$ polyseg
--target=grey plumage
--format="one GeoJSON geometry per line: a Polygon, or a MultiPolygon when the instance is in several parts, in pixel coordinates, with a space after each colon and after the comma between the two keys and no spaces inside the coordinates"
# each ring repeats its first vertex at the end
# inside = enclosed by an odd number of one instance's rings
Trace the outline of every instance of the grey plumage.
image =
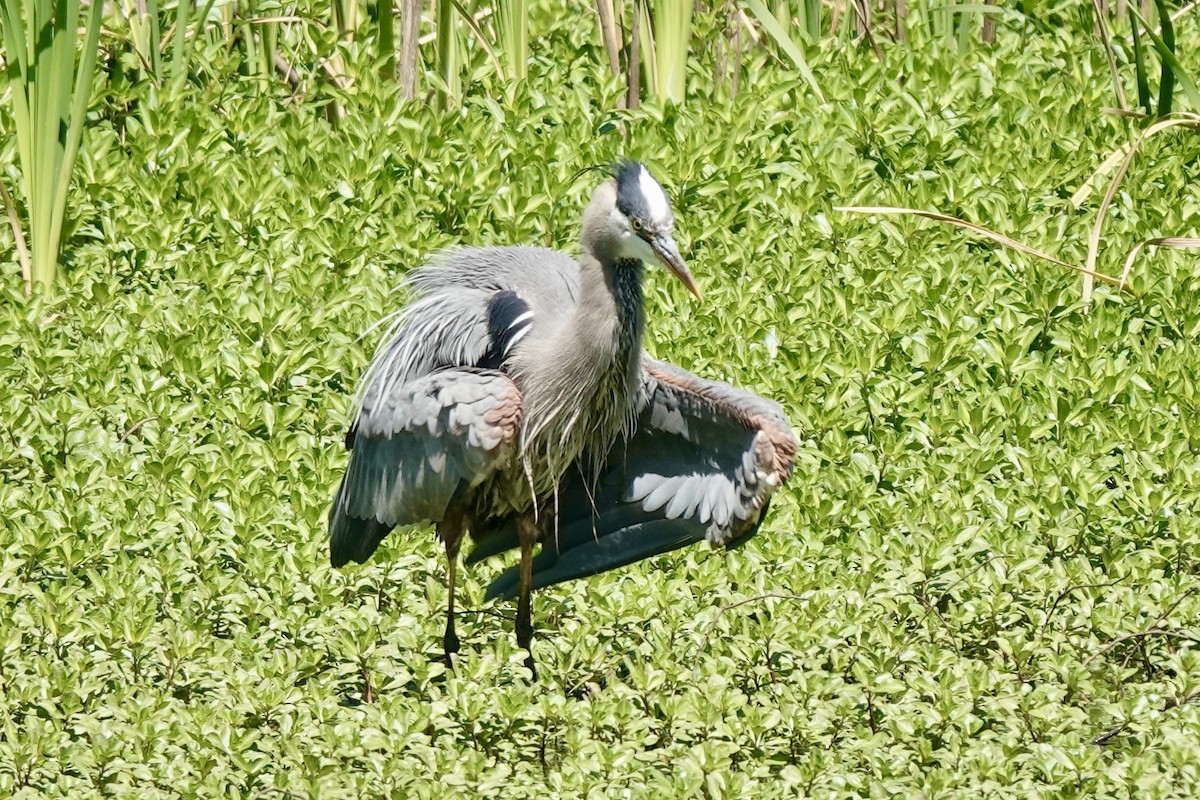
{"type": "MultiPolygon", "coordinates": [[[[590,575],[703,540],[715,547],[737,548],[757,532],[774,490],[790,475],[797,444],[779,405],[720,382],[704,380],[684,370],[643,355],[642,390],[634,434],[615,443],[600,474],[592,480],[576,469],[565,481],[560,493],[560,514],[533,565],[533,589],[590,575]]],[[[465,562],[469,565],[518,546],[512,525],[484,533],[465,562]]],[[[516,573],[510,569],[489,586],[488,597],[510,597],[516,586],[516,573]]]]}
{"type": "Polygon", "coordinates": [[[349,560],[365,561],[392,526],[425,521],[440,521],[455,495],[486,477],[510,451],[520,416],[520,394],[511,379],[498,372],[459,368],[442,369],[400,384],[389,392],[367,392],[352,431],[354,454],[345,474],[331,516],[331,550],[333,566],[341,566],[349,560]]]}
{"type": "Polygon", "coordinates": [[[624,161],[596,191],[584,215],[579,262],[552,250],[525,247],[465,248],[445,253],[412,273],[406,283],[416,299],[393,317],[359,391],[347,442],[353,453],[330,512],[331,562],[365,561],[393,526],[434,521],[449,556],[450,604],[444,645],[448,656],[459,646],[453,624],[454,581],[459,544],[467,530],[479,542],[478,557],[511,547],[520,549],[520,564],[493,587],[493,593],[518,595],[517,638],[523,648],[531,645],[530,592],[532,587],[608,568],[702,538],[720,546],[754,531],[771,492],[789,474],[795,442],[776,405],[721,384],[712,383],[643,356],[643,262],[661,262],[694,293],[700,295],[672,240],[673,215],[664,192],[640,163],[624,161]],[[539,540],[547,542],[536,566],[532,551],[539,540]]]}

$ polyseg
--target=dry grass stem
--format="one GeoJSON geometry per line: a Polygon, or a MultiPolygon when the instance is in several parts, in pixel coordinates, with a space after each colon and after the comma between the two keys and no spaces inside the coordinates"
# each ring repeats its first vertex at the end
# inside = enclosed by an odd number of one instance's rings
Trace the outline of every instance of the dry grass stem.
{"type": "MultiPolygon", "coordinates": [[[[1093,291],[1093,278],[1096,265],[1103,226],[1107,211],[1116,195],[1122,180],[1128,171],[1134,157],[1144,142],[1161,132],[1177,127],[1186,127],[1200,131],[1200,115],[1188,113],[1181,113],[1160,120],[1154,123],[1129,145],[1126,153],[1120,162],[1098,210],[1093,227],[1088,239],[1088,252],[1083,282],[1082,298],[1084,303],[1090,303],[1093,291]]],[[[1117,286],[1124,286],[1122,280],[1117,286]]],[[[1110,156],[1106,163],[1114,157],[1110,156]]]]}
{"type": "Polygon", "coordinates": [[[900,214],[917,216],[961,227],[1005,246],[1081,273],[1100,281],[1116,286],[1121,285],[1118,279],[1061,260],[1044,252],[982,226],[947,215],[935,212],[913,209],[893,207],[834,207],[837,211],[866,214],[900,214]]]}
{"type": "Polygon", "coordinates": [[[25,289],[25,293],[28,297],[32,290],[32,276],[30,256],[20,224],[16,208],[5,186],[0,181],[0,197],[3,201],[10,225],[21,270],[21,274],[25,289]]]}
{"type": "Polygon", "coordinates": [[[1148,246],[1173,248],[1178,249],[1193,249],[1200,248],[1200,238],[1186,237],[1163,237],[1140,242],[1129,252],[1120,279],[1120,285],[1123,289],[1130,274],[1134,262],[1138,254],[1143,248],[1148,246]]]}
{"type": "MultiPolygon", "coordinates": [[[[1091,195],[1094,190],[1096,181],[1112,172],[1127,155],[1133,144],[1127,143],[1111,153],[1079,187],[1069,200],[1070,204],[1077,209],[1081,207],[1091,195]]],[[[1118,109],[1110,110],[1125,115],[1135,112],[1125,112],[1118,109]]]]}
{"type": "Polygon", "coordinates": [[[1200,7],[1200,0],[1196,0],[1196,2],[1193,2],[1181,7],[1174,12],[1170,16],[1171,21],[1174,22],[1182,18],[1189,13],[1200,7]]]}

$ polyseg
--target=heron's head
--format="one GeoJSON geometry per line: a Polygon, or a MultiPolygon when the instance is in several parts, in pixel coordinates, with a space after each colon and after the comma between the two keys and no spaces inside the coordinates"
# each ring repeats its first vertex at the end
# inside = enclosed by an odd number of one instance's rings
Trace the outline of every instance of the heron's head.
{"type": "Polygon", "coordinates": [[[683,260],[673,239],[674,218],[666,192],[643,165],[635,161],[622,160],[612,169],[613,180],[601,187],[593,201],[593,210],[601,218],[599,235],[605,240],[606,248],[616,259],[638,260],[648,264],[660,264],[675,274],[694,296],[701,298],[701,292],[683,260]]]}

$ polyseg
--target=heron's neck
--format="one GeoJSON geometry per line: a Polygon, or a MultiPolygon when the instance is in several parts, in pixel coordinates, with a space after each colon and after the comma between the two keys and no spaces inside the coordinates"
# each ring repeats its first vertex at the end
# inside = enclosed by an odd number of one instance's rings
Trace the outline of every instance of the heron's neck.
{"type": "Polygon", "coordinates": [[[615,302],[615,308],[619,322],[617,330],[619,349],[623,353],[635,352],[640,349],[645,322],[644,311],[643,278],[644,267],[642,262],[637,260],[622,260],[616,262],[607,270],[609,286],[615,302]]]}
{"type": "Polygon", "coordinates": [[[574,328],[588,340],[590,346],[608,350],[614,362],[628,360],[632,354],[639,352],[644,326],[643,293],[643,263],[637,260],[616,260],[605,263],[593,258],[585,258],[581,278],[581,297],[577,309],[578,323],[574,328]]]}

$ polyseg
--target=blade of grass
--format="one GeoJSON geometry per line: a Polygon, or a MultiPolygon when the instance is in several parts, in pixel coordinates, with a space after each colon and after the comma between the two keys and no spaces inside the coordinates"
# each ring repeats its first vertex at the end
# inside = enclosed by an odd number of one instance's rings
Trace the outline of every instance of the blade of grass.
{"type": "Polygon", "coordinates": [[[1150,93],[1146,69],[1144,48],[1139,31],[1140,22],[1131,5],[1127,10],[1131,25],[1136,81],[1139,105],[1144,109],[1147,115],[1153,115],[1153,109],[1151,105],[1150,93]]]}
{"type": "Polygon", "coordinates": [[[649,93],[655,95],[659,95],[659,84],[658,65],[656,52],[656,34],[653,27],[650,5],[650,0],[636,0],[633,4],[633,12],[636,18],[635,22],[638,33],[641,63],[645,73],[645,84],[649,93]]]}
{"type": "Polygon", "coordinates": [[[47,295],[51,295],[57,270],[66,198],[90,93],[103,5],[95,2],[89,7],[82,41],[79,37],[80,10],[78,0],[0,0],[0,26],[3,32],[11,98],[29,226],[28,237],[31,282],[47,295]],[[84,45],[76,63],[77,45],[84,45]]]}
{"type": "Polygon", "coordinates": [[[629,109],[636,110],[640,103],[641,71],[641,35],[642,21],[641,0],[632,0],[631,18],[631,26],[629,36],[629,53],[627,59],[627,89],[626,104],[629,109]]]}
{"type": "Polygon", "coordinates": [[[461,95],[461,66],[459,48],[459,36],[455,18],[456,14],[455,5],[451,0],[439,0],[436,4],[436,33],[437,71],[444,104],[448,108],[453,106],[461,95]]]}
{"type": "Polygon", "coordinates": [[[1153,31],[1143,17],[1134,10],[1131,5],[1130,10],[1140,21],[1147,35],[1151,38],[1160,57],[1170,64],[1174,79],[1178,80],[1194,110],[1200,111],[1200,91],[1190,75],[1177,59],[1173,51],[1161,37],[1153,31]]]}
{"type": "Polygon", "coordinates": [[[1164,49],[1170,52],[1171,58],[1163,57],[1161,63],[1161,73],[1159,89],[1158,116],[1165,116],[1172,111],[1173,92],[1175,81],[1175,74],[1171,62],[1178,63],[1174,57],[1175,51],[1175,42],[1174,29],[1167,9],[1163,0],[1156,0],[1161,28],[1161,36],[1164,49]]]}
{"type": "Polygon", "coordinates": [[[33,235],[34,280],[50,287],[57,271],[57,253],[51,253],[52,229],[49,220],[55,206],[54,188],[65,145],[59,136],[65,104],[69,104],[69,84],[74,53],[65,42],[67,31],[64,25],[54,26],[53,18],[78,20],[78,5],[70,0],[57,0],[52,12],[49,3],[44,5],[45,15],[32,30],[39,39],[35,47],[42,46],[45,39],[42,29],[49,33],[49,40],[33,68],[37,71],[32,86],[36,112],[33,118],[37,138],[33,151],[34,168],[31,174],[37,184],[35,192],[28,195],[30,207],[30,225],[33,235]]]}
{"type": "Polygon", "coordinates": [[[805,0],[804,7],[805,17],[804,22],[806,31],[811,41],[815,42],[818,41],[822,34],[821,27],[822,3],[818,0],[805,0]]]}
{"type": "MultiPolygon", "coordinates": [[[[96,60],[103,8],[103,3],[93,2],[89,8],[89,14],[84,43],[77,71],[74,75],[74,85],[69,96],[72,101],[67,126],[65,150],[59,169],[54,211],[51,220],[52,229],[51,240],[56,260],[59,246],[69,186],[84,127],[87,107],[91,92],[91,80],[96,60]]],[[[70,61],[74,62],[73,53],[70,61]]]]}
{"type": "Polygon", "coordinates": [[[180,83],[187,73],[188,59],[187,39],[189,18],[192,4],[191,0],[177,0],[174,39],[172,43],[171,71],[171,80],[176,83],[180,83]]]}
{"type": "Polygon", "coordinates": [[[475,19],[459,0],[450,0],[454,8],[458,11],[460,16],[470,29],[492,63],[493,67],[499,75],[509,77],[507,73],[495,51],[481,27],[475,19]]]}
{"type": "Polygon", "coordinates": [[[968,10],[966,5],[958,5],[959,13],[957,24],[957,43],[959,52],[964,53],[968,50],[970,33],[974,25],[975,10],[968,10]]]}
{"type": "Polygon", "coordinates": [[[657,89],[660,96],[671,102],[679,103],[684,100],[686,85],[686,71],[689,55],[694,5],[693,0],[658,0],[653,5],[654,56],[656,64],[657,89]]]}
{"type": "Polygon", "coordinates": [[[528,0],[496,0],[494,18],[497,35],[497,45],[501,51],[506,68],[503,74],[510,80],[522,79],[527,76],[528,51],[528,27],[529,5],[528,0]]]}
{"type": "Polygon", "coordinates": [[[762,27],[772,38],[783,52],[787,55],[806,82],[810,85],[818,99],[824,102],[825,98],[813,74],[801,49],[780,25],[761,0],[745,0],[746,5],[762,27]]]}
{"type": "Polygon", "coordinates": [[[393,80],[396,78],[395,40],[395,18],[393,0],[377,0],[376,12],[377,38],[377,56],[381,65],[381,73],[386,77],[393,80]]]}
{"type": "Polygon", "coordinates": [[[1126,109],[1127,101],[1114,55],[1112,38],[1106,19],[1107,15],[1101,5],[1104,0],[1093,0],[1093,8],[1101,40],[1118,104],[1121,109],[1126,109]]]}
{"type": "MultiPolygon", "coordinates": [[[[162,48],[161,31],[159,13],[159,8],[157,0],[144,0],[144,12],[148,19],[151,66],[155,81],[161,80],[162,72],[161,54],[162,48]]],[[[179,0],[182,4],[185,0],[179,0]]]]}

